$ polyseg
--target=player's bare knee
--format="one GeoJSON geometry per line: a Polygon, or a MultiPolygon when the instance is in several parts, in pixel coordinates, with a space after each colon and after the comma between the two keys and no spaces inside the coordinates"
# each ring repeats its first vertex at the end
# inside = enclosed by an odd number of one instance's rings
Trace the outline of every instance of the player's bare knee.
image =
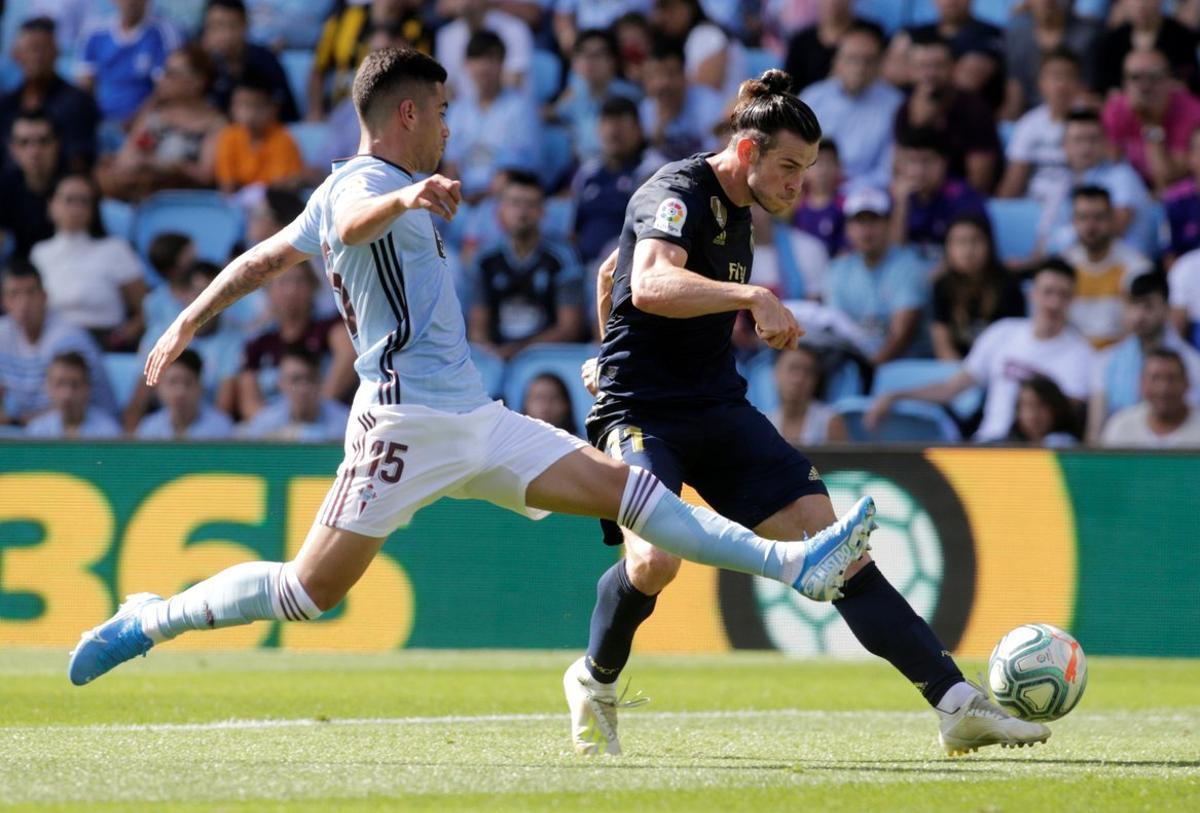
{"type": "Polygon", "coordinates": [[[627,556],[626,563],[631,582],[641,592],[648,595],[656,594],[666,587],[677,575],[682,562],[678,557],[655,548],[646,545],[634,555],[627,556]]]}

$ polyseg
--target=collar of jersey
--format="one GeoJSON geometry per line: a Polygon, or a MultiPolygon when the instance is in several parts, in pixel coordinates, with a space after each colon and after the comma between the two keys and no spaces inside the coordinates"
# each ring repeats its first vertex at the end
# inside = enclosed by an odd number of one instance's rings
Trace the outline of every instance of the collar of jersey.
{"type": "Polygon", "coordinates": [[[369,158],[386,164],[398,170],[408,176],[410,179],[414,177],[413,173],[404,167],[394,162],[372,153],[358,153],[353,155],[333,159],[332,167],[336,169],[348,162],[361,158],[369,158]]]}

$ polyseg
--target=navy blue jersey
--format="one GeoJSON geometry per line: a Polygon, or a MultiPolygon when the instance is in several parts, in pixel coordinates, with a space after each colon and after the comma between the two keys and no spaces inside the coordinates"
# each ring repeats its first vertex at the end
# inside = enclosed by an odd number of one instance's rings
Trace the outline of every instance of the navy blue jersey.
{"type": "Polygon", "coordinates": [[[735,206],[726,196],[704,154],[665,165],[636,191],[626,210],[612,292],[612,307],[598,359],[601,401],[666,402],[712,402],[745,398],[746,383],[736,371],[731,339],[736,313],[730,312],[683,319],[668,318],[643,312],[633,305],[630,281],[635,244],[642,239],[659,239],[681,246],[688,254],[685,268],[712,280],[745,284],[749,281],[753,242],[749,207],[735,206]]]}

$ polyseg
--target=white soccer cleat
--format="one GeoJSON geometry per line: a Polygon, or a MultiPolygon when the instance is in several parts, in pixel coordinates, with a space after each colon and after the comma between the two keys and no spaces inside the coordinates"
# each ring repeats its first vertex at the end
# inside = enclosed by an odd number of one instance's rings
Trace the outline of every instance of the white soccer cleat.
{"type": "Polygon", "coordinates": [[[615,683],[607,684],[595,680],[585,666],[583,656],[566,669],[563,679],[564,691],[571,716],[571,736],[576,753],[582,755],[620,755],[622,751],[617,730],[617,710],[621,707],[635,707],[648,702],[648,698],[637,696],[629,700],[624,700],[624,694],[618,697],[615,683]]]}
{"type": "Polygon", "coordinates": [[[1051,735],[1050,729],[1044,725],[1018,719],[988,699],[983,693],[976,691],[969,700],[953,712],[937,712],[941,719],[939,740],[949,756],[965,755],[982,747],[998,744],[1006,748],[1032,746],[1038,743],[1044,743],[1051,735]]]}

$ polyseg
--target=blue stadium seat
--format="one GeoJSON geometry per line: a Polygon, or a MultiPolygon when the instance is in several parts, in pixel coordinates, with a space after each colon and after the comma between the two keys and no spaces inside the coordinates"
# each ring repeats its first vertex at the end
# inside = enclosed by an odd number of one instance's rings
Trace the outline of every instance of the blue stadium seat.
{"type": "Polygon", "coordinates": [[[308,82],[315,56],[314,51],[306,49],[290,49],[282,52],[279,57],[299,112],[302,117],[307,114],[307,90],[308,82]]]}
{"type": "Polygon", "coordinates": [[[873,399],[862,397],[854,397],[841,400],[834,404],[834,409],[843,419],[846,425],[849,438],[856,442],[894,443],[899,442],[926,443],[952,443],[961,441],[961,434],[953,421],[940,407],[920,401],[898,401],[875,432],[868,431],[863,423],[863,418],[873,399]]]}
{"type": "Polygon", "coordinates": [[[571,198],[553,197],[546,200],[544,213],[541,223],[541,228],[546,235],[561,238],[571,237],[575,214],[575,203],[571,198]]]}
{"type": "Polygon", "coordinates": [[[1002,29],[1006,29],[1011,17],[1013,8],[1017,6],[1021,0],[975,0],[972,4],[972,15],[979,19],[1002,29]]]}
{"type": "MultiPolygon", "coordinates": [[[[900,390],[944,381],[959,371],[960,363],[933,359],[898,359],[881,365],[876,369],[870,394],[874,397],[900,390]]],[[[982,405],[984,394],[983,387],[974,387],[959,394],[952,402],[951,409],[959,417],[965,419],[974,415],[982,405]]]]}
{"type": "Polygon", "coordinates": [[[584,361],[596,355],[598,348],[594,345],[565,343],[561,344],[548,343],[530,346],[510,359],[505,370],[503,396],[506,405],[511,409],[520,411],[528,384],[539,374],[550,373],[558,376],[566,385],[570,394],[577,430],[582,434],[585,419],[594,399],[580,380],[580,368],[584,361]]]}
{"type": "Polygon", "coordinates": [[[109,198],[103,198],[100,203],[100,213],[101,221],[105,230],[109,235],[122,237],[127,240],[131,238],[136,212],[135,207],[123,201],[109,198]]]}
{"type": "Polygon", "coordinates": [[[128,404],[142,373],[143,361],[137,353],[118,353],[110,352],[103,355],[103,364],[118,406],[122,410],[128,404]]]}
{"type": "Polygon", "coordinates": [[[306,166],[318,166],[320,159],[320,153],[328,137],[329,131],[329,126],[327,122],[298,122],[287,125],[288,131],[296,143],[306,166]]]}
{"type": "Polygon", "coordinates": [[[1138,210],[1125,236],[1127,242],[1152,259],[1158,259],[1170,242],[1169,228],[1164,204],[1159,201],[1153,201],[1138,210]]]}
{"type": "Polygon", "coordinates": [[[881,26],[889,37],[907,24],[907,18],[905,4],[896,0],[859,0],[855,3],[854,11],[857,16],[876,23],[881,26]]]}
{"type": "Polygon", "coordinates": [[[543,186],[552,191],[574,165],[574,155],[570,132],[565,127],[549,126],[541,130],[541,159],[538,173],[543,186]]]}
{"type": "Polygon", "coordinates": [[[0,93],[7,94],[15,90],[23,80],[23,73],[19,66],[11,59],[6,56],[0,56],[0,93]]]}
{"type": "Polygon", "coordinates": [[[1010,199],[988,199],[986,206],[992,224],[996,242],[996,247],[1002,261],[1023,260],[1032,256],[1036,244],[1038,229],[1042,216],[1042,205],[1038,201],[1026,198],[1010,199]]]}
{"type": "Polygon", "coordinates": [[[139,205],[133,228],[133,243],[144,258],[150,243],[156,235],[169,231],[184,233],[194,240],[200,258],[222,265],[229,259],[234,247],[242,237],[244,225],[241,212],[217,192],[201,190],[159,192],[139,205]]]}
{"type": "Polygon", "coordinates": [[[498,398],[502,396],[505,367],[504,361],[497,356],[479,346],[472,344],[470,349],[473,362],[480,373],[485,389],[491,397],[498,398]]]}
{"type": "MultiPolygon", "coordinates": [[[[774,362],[777,355],[772,351],[762,351],[746,362],[739,365],[739,373],[747,380],[747,400],[760,411],[768,415],[778,409],[779,404],[777,388],[774,377],[774,362]]],[[[825,399],[831,403],[845,398],[862,394],[862,378],[857,364],[852,361],[846,360],[829,373],[826,388],[825,399]]]]}
{"type": "Polygon", "coordinates": [[[771,69],[784,67],[781,58],[769,50],[758,48],[744,48],[745,78],[756,78],[766,71],[771,69]]]}
{"type": "Polygon", "coordinates": [[[539,103],[546,103],[553,99],[558,93],[561,86],[562,76],[562,62],[557,54],[539,48],[533,51],[531,63],[531,77],[534,96],[539,103]]]}

